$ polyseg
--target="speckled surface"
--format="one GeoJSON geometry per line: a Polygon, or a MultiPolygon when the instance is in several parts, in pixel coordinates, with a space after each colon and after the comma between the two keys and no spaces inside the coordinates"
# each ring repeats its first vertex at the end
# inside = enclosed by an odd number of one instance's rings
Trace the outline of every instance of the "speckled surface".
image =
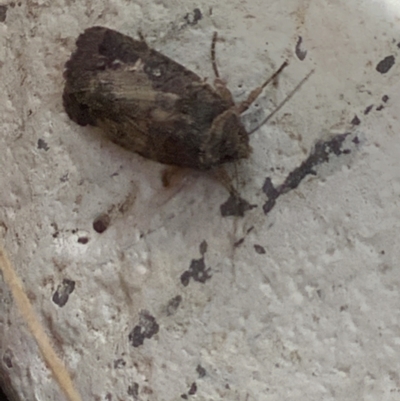
{"type": "MultiPolygon", "coordinates": [[[[400,36],[395,2],[348,1],[239,1],[220,2],[136,1],[69,2],[61,0],[5,3],[0,7],[0,112],[2,117],[0,195],[0,234],[31,301],[83,399],[168,401],[182,399],[251,401],[274,400],[398,400],[400,396],[400,284],[398,239],[400,222],[399,68],[400,36]],[[239,102],[287,58],[291,64],[242,117],[250,132],[313,68],[316,72],[274,118],[251,135],[253,154],[249,160],[228,168],[243,199],[251,205],[242,217],[222,215],[221,206],[229,207],[227,190],[212,177],[198,173],[183,173],[166,190],[161,179],[164,167],[123,150],[103,139],[95,128],[78,126],[69,120],[62,107],[63,67],[73,50],[75,39],[87,26],[103,25],[137,38],[139,29],[151,46],[211,81],[213,77],[209,55],[212,32],[218,31],[217,57],[221,74],[239,102]]],[[[63,398],[16,308],[8,288],[0,280],[0,378],[25,401],[63,398]]]]}

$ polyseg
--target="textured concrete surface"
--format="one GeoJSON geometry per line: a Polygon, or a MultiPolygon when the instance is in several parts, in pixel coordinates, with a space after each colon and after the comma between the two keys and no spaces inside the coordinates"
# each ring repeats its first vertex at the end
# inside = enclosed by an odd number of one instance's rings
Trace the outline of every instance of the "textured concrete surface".
{"type": "MultiPolygon", "coordinates": [[[[399,10],[392,1],[233,0],[220,2],[113,0],[92,2],[32,1],[4,2],[0,9],[0,112],[2,117],[0,195],[0,236],[56,349],[84,400],[174,400],[195,398],[199,400],[400,400],[400,285],[398,236],[400,223],[399,56],[399,10]],[[209,55],[212,32],[218,31],[217,55],[220,72],[239,102],[287,58],[291,64],[242,118],[250,131],[281,101],[312,68],[316,71],[284,108],[251,136],[254,152],[249,160],[228,168],[241,194],[253,207],[242,216],[222,217],[220,208],[228,199],[227,191],[210,176],[193,172],[177,179],[169,189],[162,188],[161,175],[164,167],[123,150],[101,138],[95,128],[77,126],[67,118],[62,105],[63,67],[73,50],[76,37],[88,26],[103,25],[135,37],[140,29],[149,44],[212,82],[213,76],[209,55]]],[[[6,285],[0,279],[0,369],[2,380],[22,401],[63,399],[20,315],[6,285]]]]}

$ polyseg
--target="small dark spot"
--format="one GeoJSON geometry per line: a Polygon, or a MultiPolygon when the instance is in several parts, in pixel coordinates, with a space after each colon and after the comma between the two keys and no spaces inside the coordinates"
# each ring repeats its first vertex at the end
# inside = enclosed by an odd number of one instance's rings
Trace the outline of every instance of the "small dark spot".
{"type": "Polygon", "coordinates": [[[127,394],[131,396],[136,399],[138,398],[139,390],[139,384],[135,382],[133,384],[128,386],[127,394]]]}
{"type": "Polygon", "coordinates": [[[107,229],[110,223],[110,219],[109,215],[105,214],[100,214],[93,222],[93,229],[97,232],[101,234],[102,233],[107,229]]]}
{"type": "Polygon", "coordinates": [[[207,243],[204,239],[201,243],[199,249],[200,247],[200,254],[204,256],[204,255],[207,251],[208,244],[207,243]]]}
{"type": "Polygon", "coordinates": [[[59,230],[57,224],[55,223],[51,223],[51,227],[55,230],[54,231],[52,235],[53,238],[57,238],[59,234],[59,230]]]}
{"type": "Polygon", "coordinates": [[[87,244],[89,242],[89,238],[87,237],[79,237],[77,242],[81,244],[87,244]]]}
{"type": "Polygon", "coordinates": [[[373,105],[369,105],[364,111],[364,115],[370,114],[368,113],[371,111],[373,107],[373,105]]]}
{"type": "Polygon", "coordinates": [[[385,253],[385,251],[383,249],[380,253],[382,254],[380,255],[384,255],[385,253]]]}
{"type": "Polygon", "coordinates": [[[182,297],[183,296],[180,295],[176,296],[169,301],[166,308],[166,312],[168,316],[170,316],[176,313],[177,310],[182,301],[182,297]]]}
{"type": "Polygon", "coordinates": [[[390,98],[386,95],[385,94],[382,98],[382,100],[385,104],[389,99],[390,98]]]}
{"type": "Polygon", "coordinates": [[[251,204],[244,199],[238,196],[231,194],[227,201],[220,206],[220,212],[223,217],[234,216],[243,217],[247,211],[257,207],[257,205],[251,204]]]}
{"type": "Polygon", "coordinates": [[[188,399],[188,395],[186,394],[182,394],[181,397],[183,399],[188,399]]]}
{"type": "Polygon", "coordinates": [[[114,360],[113,367],[114,365],[114,369],[120,369],[126,366],[126,361],[121,358],[114,360]]]}
{"type": "Polygon", "coordinates": [[[379,105],[376,109],[376,111],[380,111],[385,107],[383,105],[379,105]]]}
{"type": "Polygon", "coordinates": [[[202,14],[200,9],[199,8],[195,8],[193,11],[193,13],[189,13],[184,16],[184,20],[188,23],[186,24],[193,26],[197,24],[199,20],[203,19],[202,18],[202,14]]]}
{"type": "Polygon", "coordinates": [[[254,226],[251,226],[246,232],[245,236],[241,238],[234,243],[234,247],[236,248],[243,244],[246,237],[254,228],[254,226]]]}
{"type": "Polygon", "coordinates": [[[352,141],[354,144],[358,145],[360,142],[359,138],[356,136],[355,136],[352,141]]]}
{"type": "Polygon", "coordinates": [[[194,381],[191,385],[191,386],[188,392],[188,395],[192,395],[196,394],[197,390],[197,385],[194,381]]]}
{"type": "Polygon", "coordinates": [[[348,309],[348,305],[344,305],[340,307],[340,311],[343,312],[341,311],[346,311],[348,309]]]}
{"type": "Polygon", "coordinates": [[[234,243],[234,247],[236,248],[243,244],[245,239],[244,237],[242,238],[241,238],[234,243]]]}
{"type": "Polygon", "coordinates": [[[12,361],[14,356],[12,350],[8,348],[4,351],[3,358],[2,358],[4,363],[7,367],[7,368],[11,369],[13,366],[13,365],[12,361]]]}
{"type": "Polygon", "coordinates": [[[0,22],[5,22],[6,18],[7,9],[7,5],[0,5],[0,22]]]}
{"type": "Polygon", "coordinates": [[[305,58],[307,54],[307,51],[305,50],[301,50],[302,38],[303,37],[299,36],[298,39],[295,49],[295,52],[299,60],[303,61],[305,58]]]}
{"type": "Polygon", "coordinates": [[[322,290],[320,289],[319,288],[316,292],[319,298],[323,297],[322,296],[322,290]]]}
{"type": "Polygon", "coordinates": [[[46,151],[50,150],[48,145],[43,139],[39,138],[37,143],[38,149],[42,149],[46,151]]]}
{"type": "Polygon", "coordinates": [[[69,298],[69,295],[74,291],[75,285],[75,281],[67,279],[63,279],[63,280],[62,284],[58,285],[56,292],[53,294],[52,301],[60,307],[63,307],[67,302],[69,298]]]}
{"type": "Polygon", "coordinates": [[[351,122],[351,124],[355,126],[360,125],[361,121],[358,117],[359,116],[355,115],[351,122]]]}
{"type": "Polygon", "coordinates": [[[260,245],[256,244],[255,243],[254,248],[256,252],[256,253],[260,254],[264,254],[266,253],[265,248],[260,245]]]}
{"type": "Polygon", "coordinates": [[[69,174],[67,173],[63,175],[60,179],[61,182],[67,182],[69,177],[69,174]]]}
{"type": "Polygon", "coordinates": [[[199,364],[196,368],[196,372],[198,373],[199,377],[199,378],[203,378],[206,374],[206,370],[199,364]]]}
{"type": "Polygon", "coordinates": [[[131,332],[130,332],[128,337],[129,341],[133,347],[137,347],[143,344],[143,343],[146,338],[149,339],[159,332],[159,326],[155,319],[148,311],[142,310],[139,317],[139,324],[135,326],[131,332]]]}
{"type": "Polygon", "coordinates": [[[278,192],[273,185],[271,180],[270,177],[266,177],[265,181],[262,188],[263,192],[267,195],[268,198],[275,198],[279,195],[278,192]]]}
{"type": "Polygon", "coordinates": [[[397,42],[397,47],[400,48],[400,41],[398,44],[397,42]]]}
{"type": "Polygon", "coordinates": [[[386,57],[377,64],[376,69],[379,72],[383,74],[387,73],[395,63],[395,57],[392,55],[386,57]]]}
{"type": "Polygon", "coordinates": [[[211,272],[211,268],[206,268],[204,260],[204,256],[200,259],[193,259],[188,270],[184,272],[181,276],[181,281],[182,285],[187,286],[191,277],[195,281],[202,283],[204,283],[209,280],[213,276],[209,273],[211,272]]]}

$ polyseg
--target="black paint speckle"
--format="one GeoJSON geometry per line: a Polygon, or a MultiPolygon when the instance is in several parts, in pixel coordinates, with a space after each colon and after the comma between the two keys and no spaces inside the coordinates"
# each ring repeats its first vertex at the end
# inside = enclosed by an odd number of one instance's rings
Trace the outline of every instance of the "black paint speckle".
{"type": "Polygon", "coordinates": [[[266,253],[265,248],[260,245],[256,244],[255,243],[254,248],[256,252],[256,253],[260,254],[264,254],[266,253]]]}
{"type": "Polygon", "coordinates": [[[188,395],[192,395],[196,394],[197,390],[197,385],[194,381],[191,385],[191,386],[188,392],[188,395]]]}
{"type": "Polygon", "coordinates": [[[301,48],[302,40],[303,40],[301,36],[299,36],[298,39],[295,49],[295,52],[298,58],[302,61],[306,58],[307,52],[306,50],[301,50],[301,48]]]}
{"type": "Polygon", "coordinates": [[[388,72],[391,69],[395,62],[395,57],[392,55],[386,57],[377,64],[376,69],[379,73],[384,74],[388,72]]]}
{"type": "Polygon", "coordinates": [[[360,125],[361,121],[357,115],[355,115],[351,122],[351,124],[355,126],[360,125]]]}
{"type": "Polygon", "coordinates": [[[102,233],[107,229],[110,223],[110,219],[109,215],[105,214],[100,214],[93,222],[93,229],[97,232],[101,234],[102,233]]]}
{"type": "Polygon", "coordinates": [[[382,100],[385,104],[389,99],[390,98],[386,95],[385,94],[382,98],[382,100]]]}
{"type": "Polygon", "coordinates": [[[385,108],[384,107],[383,105],[379,105],[378,107],[377,105],[376,111],[380,111],[385,108]]]}
{"type": "Polygon", "coordinates": [[[220,208],[221,215],[224,217],[233,216],[243,217],[246,212],[258,206],[250,203],[241,197],[231,194],[226,202],[221,205],[220,208]]]}
{"type": "Polygon", "coordinates": [[[369,105],[364,111],[364,115],[370,114],[368,113],[371,111],[373,107],[373,105],[369,105]]]}
{"type": "Polygon", "coordinates": [[[315,167],[321,164],[329,161],[330,155],[340,156],[342,154],[347,154],[352,151],[349,149],[342,149],[345,140],[349,133],[342,134],[338,134],[328,141],[318,141],[314,149],[307,159],[298,167],[289,173],[283,184],[275,188],[272,183],[270,178],[267,177],[263,186],[263,190],[268,198],[263,206],[263,210],[265,214],[269,213],[276,203],[276,199],[281,195],[286,193],[291,190],[296,188],[307,175],[316,175],[315,167]]]}
{"type": "Polygon", "coordinates": [[[195,8],[193,11],[193,13],[189,14],[189,13],[184,16],[184,18],[187,24],[193,26],[197,24],[202,18],[202,14],[200,9],[199,8],[195,8]]]}
{"type": "Polygon", "coordinates": [[[6,18],[7,10],[7,5],[0,5],[0,22],[5,22],[6,18]]]}
{"type": "Polygon", "coordinates": [[[48,151],[50,149],[48,145],[43,139],[39,138],[37,143],[38,149],[42,149],[46,151],[48,151]]]}
{"type": "Polygon", "coordinates": [[[81,244],[87,244],[89,242],[89,238],[87,237],[79,237],[77,242],[81,244]]]}
{"type": "Polygon", "coordinates": [[[182,285],[187,286],[189,283],[191,277],[193,280],[204,284],[207,281],[212,277],[211,273],[211,268],[206,268],[204,257],[200,259],[193,259],[188,270],[184,272],[181,276],[181,281],[182,285]]]}
{"type": "Polygon", "coordinates": [[[193,280],[202,283],[204,283],[212,277],[210,273],[211,268],[206,268],[204,257],[208,246],[206,241],[204,239],[199,247],[200,254],[203,256],[199,259],[193,259],[188,270],[184,272],[181,276],[181,283],[186,287],[189,283],[191,277],[193,280]]]}
{"type": "Polygon", "coordinates": [[[68,302],[69,296],[74,290],[75,286],[75,281],[67,279],[64,279],[62,283],[63,284],[58,285],[56,292],[53,294],[52,301],[60,307],[63,307],[68,302]]]}
{"type": "Polygon", "coordinates": [[[141,346],[146,338],[148,339],[152,338],[156,334],[157,334],[159,330],[159,326],[155,319],[148,311],[142,310],[139,317],[139,324],[135,326],[128,336],[129,341],[133,347],[137,347],[141,346]]]}

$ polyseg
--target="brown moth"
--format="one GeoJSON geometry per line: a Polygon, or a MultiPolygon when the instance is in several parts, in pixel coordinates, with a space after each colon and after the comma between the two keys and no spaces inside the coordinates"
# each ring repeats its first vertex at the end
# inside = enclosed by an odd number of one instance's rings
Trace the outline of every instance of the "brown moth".
{"type": "Polygon", "coordinates": [[[229,91],[218,79],[218,73],[215,62],[215,33],[212,48],[213,67],[217,77],[215,89],[197,75],[176,62],[149,47],[144,40],[135,40],[116,31],[103,27],[91,27],[78,37],[76,44],[77,48],[66,65],[64,76],[66,80],[63,96],[64,107],[69,117],[77,123],[84,126],[88,124],[102,128],[111,141],[146,158],[165,164],[202,170],[208,170],[226,163],[249,157],[251,150],[249,143],[249,135],[240,120],[240,116],[258,96],[263,88],[288,64],[286,63],[268,80],[260,87],[251,92],[246,101],[236,105],[229,91]]]}

